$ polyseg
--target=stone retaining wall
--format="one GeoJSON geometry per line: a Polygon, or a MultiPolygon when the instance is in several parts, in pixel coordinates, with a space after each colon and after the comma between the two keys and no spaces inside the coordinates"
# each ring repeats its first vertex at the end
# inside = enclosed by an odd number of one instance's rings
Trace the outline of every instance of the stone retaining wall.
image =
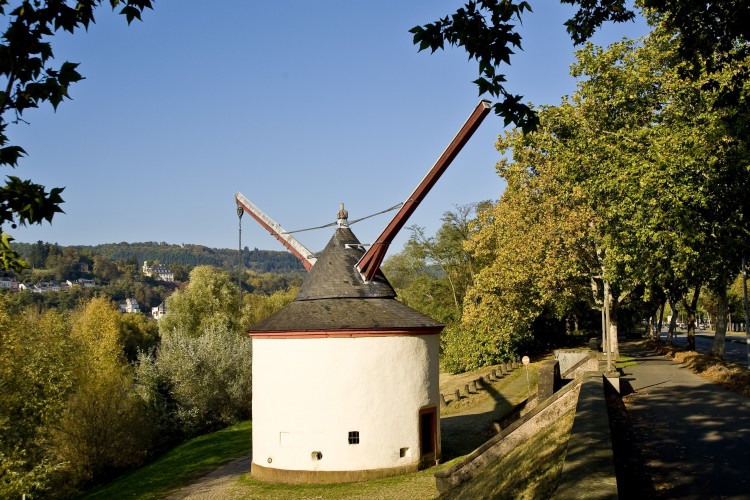
{"type": "Polygon", "coordinates": [[[441,494],[471,479],[490,463],[505,455],[514,448],[544,428],[560,418],[575,406],[580,385],[576,383],[571,383],[510,425],[458,463],[448,469],[435,473],[436,487],[441,494]]]}
{"type": "Polygon", "coordinates": [[[555,498],[561,500],[586,498],[587,499],[617,499],[618,494],[608,413],[605,397],[603,376],[601,372],[588,372],[583,378],[576,408],[575,418],[568,443],[568,447],[563,468],[555,498]]]}
{"type": "MultiPolygon", "coordinates": [[[[470,480],[489,464],[495,461],[572,409],[576,411],[567,449],[565,460],[555,499],[612,499],[618,496],[611,436],[605,395],[603,374],[597,370],[584,373],[579,373],[575,381],[569,383],[549,398],[539,401],[537,405],[452,467],[435,473],[436,488],[442,494],[470,480]]],[[[568,369],[569,374],[598,359],[595,355],[578,361],[576,370],[568,369]]],[[[556,364],[550,363],[549,367],[554,369],[556,364]]]]}

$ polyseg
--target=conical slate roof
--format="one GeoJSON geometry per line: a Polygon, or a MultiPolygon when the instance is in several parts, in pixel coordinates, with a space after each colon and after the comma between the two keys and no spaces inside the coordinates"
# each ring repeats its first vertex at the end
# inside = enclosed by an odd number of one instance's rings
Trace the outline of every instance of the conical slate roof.
{"type": "Polygon", "coordinates": [[[397,294],[380,270],[372,281],[365,283],[355,267],[357,263],[364,253],[364,248],[353,233],[348,227],[339,227],[326,247],[318,257],[315,264],[304,281],[295,300],[305,300],[339,298],[394,298],[397,294]]]}
{"type": "Polygon", "coordinates": [[[344,226],[338,228],[326,247],[317,257],[317,261],[303,283],[294,301],[266,319],[254,325],[248,332],[252,335],[277,334],[281,336],[290,332],[312,336],[351,332],[365,332],[438,333],[444,326],[396,300],[396,292],[379,269],[371,282],[365,282],[355,266],[364,253],[364,248],[349,228],[344,226]]]}

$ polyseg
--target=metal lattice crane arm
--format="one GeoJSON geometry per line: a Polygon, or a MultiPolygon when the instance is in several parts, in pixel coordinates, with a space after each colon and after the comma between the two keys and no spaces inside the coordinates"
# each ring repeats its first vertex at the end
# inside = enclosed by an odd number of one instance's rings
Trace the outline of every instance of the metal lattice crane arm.
{"type": "Polygon", "coordinates": [[[315,255],[288,233],[276,222],[263,212],[238,191],[235,195],[236,204],[240,207],[252,217],[283,245],[299,259],[307,271],[311,270],[316,261],[315,255]]]}
{"type": "Polygon", "coordinates": [[[420,203],[428,193],[474,133],[491,109],[491,103],[483,99],[477,106],[461,129],[434,165],[394,217],[387,227],[357,263],[357,269],[362,275],[365,281],[370,281],[378,271],[390,244],[420,203]]]}

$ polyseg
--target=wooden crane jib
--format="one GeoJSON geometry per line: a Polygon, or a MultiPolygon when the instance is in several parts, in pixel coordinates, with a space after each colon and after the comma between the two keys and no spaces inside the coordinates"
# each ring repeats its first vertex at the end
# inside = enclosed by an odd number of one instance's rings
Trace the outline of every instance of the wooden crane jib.
{"type": "Polygon", "coordinates": [[[468,141],[491,109],[491,105],[489,101],[482,100],[477,106],[471,115],[450,144],[414,191],[403,204],[401,208],[385,229],[359,261],[356,266],[365,281],[370,281],[378,271],[381,265],[390,244],[405,224],[418,205],[424,198],[468,141]]]}
{"type": "MultiPolygon", "coordinates": [[[[379,269],[391,242],[406,223],[408,219],[471,137],[491,109],[491,102],[483,100],[477,106],[471,115],[450,144],[411,195],[402,205],[399,211],[382,233],[355,266],[365,281],[371,281],[379,269]]],[[[277,223],[257,207],[238,191],[235,195],[236,203],[262,226],[301,261],[306,270],[310,272],[316,261],[315,255],[288,233],[277,223]]]]}
{"type": "Polygon", "coordinates": [[[287,233],[283,228],[240,193],[235,194],[236,204],[252,217],[300,260],[307,271],[311,270],[316,261],[314,254],[305,247],[291,235],[287,233]]]}

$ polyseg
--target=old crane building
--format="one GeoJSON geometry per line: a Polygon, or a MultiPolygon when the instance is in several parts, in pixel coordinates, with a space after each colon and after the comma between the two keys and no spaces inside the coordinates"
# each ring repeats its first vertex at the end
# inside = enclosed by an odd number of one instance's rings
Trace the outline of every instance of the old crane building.
{"type": "Polygon", "coordinates": [[[440,459],[439,392],[439,334],[444,326],[396,300],[396,293],[379,268],[390,243],[490,110],[490,103],[482,100],[446,150],[367,251],[349,228],[348,215],[342,206],[338,213],[335,233],[324,250],[316,256],[240,193],[235,193],[236,204],[272,234],[301,261],[309,272],[294,301],[250,329],[253,345],[253,429],[251,474],[258,479],[287,482],[330,482],[355,481],[412,471],[440,459]]]}
{"type": "Polygon", "coordinates": [[[438,416],[439,406],[439,334],[443,326],[396,300],[396,293],[380,271],[370,282],[364,282],[355,266],[364,253],[360,243],[349,228],[342,224],[317,260],[292,303],[252,328],[253,350],[253,476],[263,479],[296,482],[335,482],[356,480],[416,470],[421,463],[433,463],[440,456],[438,416]]]}

